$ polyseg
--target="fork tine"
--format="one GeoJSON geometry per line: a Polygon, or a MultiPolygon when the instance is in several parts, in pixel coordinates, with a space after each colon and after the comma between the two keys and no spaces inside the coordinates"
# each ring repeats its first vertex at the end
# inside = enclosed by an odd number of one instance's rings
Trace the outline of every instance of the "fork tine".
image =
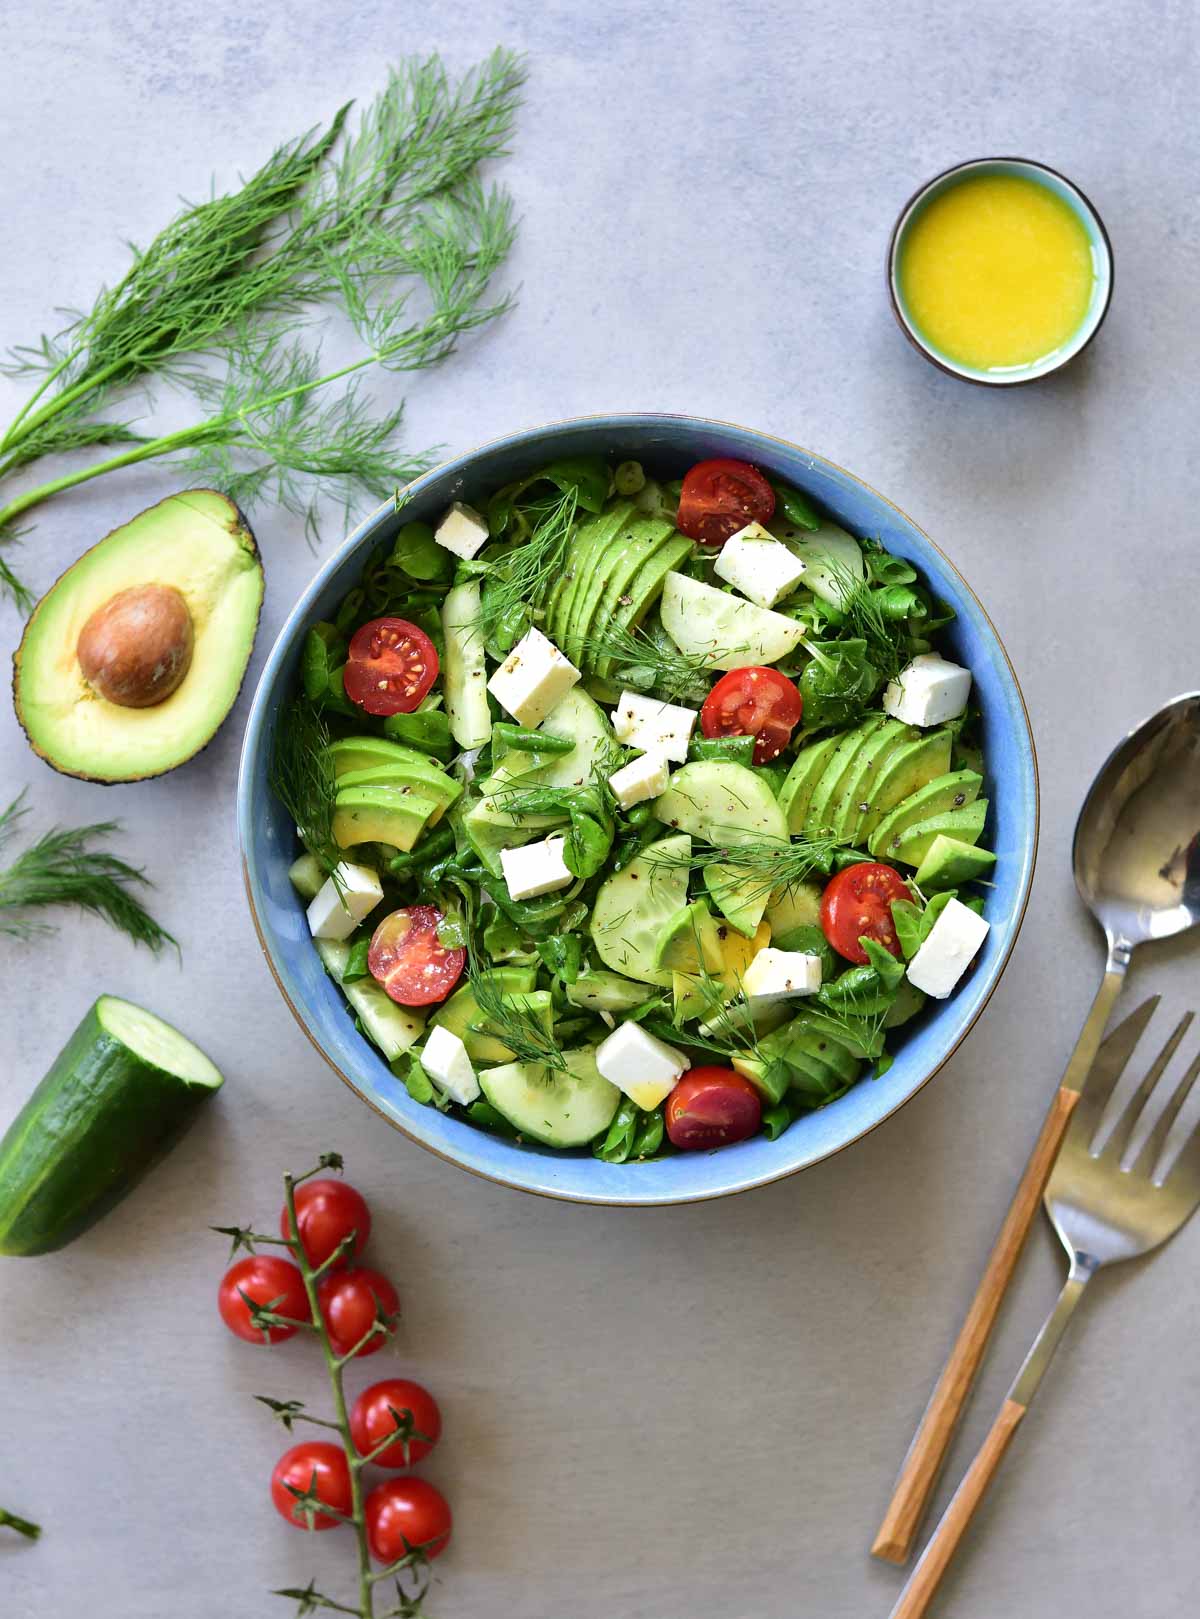
{"type": "Polygon", "coordinates": [[[1136,1130],[1143,1113],[1162,1075],[1193,1021],[1194,1014],[1189,1011],[1183,1015],[1152,1063],[1136,1092],[1115,1122],[1098,1156],[1104,1158],[1121,1158],[1136,1130]]]}
{"type": "Polygon", "coordinates": [[[1101,1044],[1086,1078],[1080,1099],[1074,1110],[1067,1139],[1079,1145],[1090,1146],[1095,1129],[1140,1037],[1162,998],[1152,994],[1110,1033],[1101,1044]]]}
{"type": "Polygon", "coordinates": [[[1193,1060],[1163,1110],[1161,1115],[1130,1168],[1130,1173],[1151,1175],[1157,1164],[1171,1130],[1191,1091],[1200,1073],[1200,1053],[1193,1060]]]}

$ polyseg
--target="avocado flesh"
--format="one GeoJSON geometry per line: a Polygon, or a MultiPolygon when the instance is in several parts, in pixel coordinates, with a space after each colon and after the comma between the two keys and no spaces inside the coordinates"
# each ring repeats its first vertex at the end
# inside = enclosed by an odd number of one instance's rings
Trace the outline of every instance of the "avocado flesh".
{"type": "Polygon", "coordinates": [[[917,870],[914,881],[924,892],[936,892],[984,877],[996,863],[996,854],[978,848],[949,834],[938,833],[917,870]]]}
{"type": "Polygon", "coordinates": [[[413,792],[386,787],[373,786],[338,790],[332,822],[333,838],[342,849],[366,842],[387,843],[405,852],[412,849],[438,806],[433,801],[413,792]]]}
{"type": "MultiPolygon", "coordinates": [[[[496,1036],[471,1029],[472,1025],[486,1021],[471,986],[467,984],[456,990],[430,1019],[430,1027],[442,1026],[461,1038],[472,1061],[480,1063],[511,1061],[515,1053],[496,1036]]],[[[515,968],[493,968],[489,975],[502,999],[515,1008],[531,1012],[548,1033],[552,1032],[552,1008],[549,991],[534,992],[535,972],[515,968]]]]}
{"type": "Polygon", "coordinates": [[[863,755],[863,748],[888,722],[886,715],[875,713],[841,735],[813,791],[806,818],[804,830],[809,837],[834,836],[834,819],[839,805],[842,785],[850,779],[863,755]]]}
{"type": "Polygon", "coordinates": [[[950,760],[951,736],[948,731],[933,731],[920,736],[895,753],[875,781],[869,809],[861,818],[855,830],[855,845],[870,847],[871,835],[889,812],[903,800],[935,778],[948,772],[950,760]]]}
{"type": "Polygon", "coordinates": [[[969,805],[917,823],[893,847],[889,858],[918,868],[927,857],[936,838],[942,833],[968,844],[976,843],[984,828],[989,800],[979,798],[969,805]]]}
{"type": "Polygon", "coordinates": [[[589,637],[603,630],[613,617],[621,598],[644,565],[669,539],[674,530],[665,521],[634,513],[595,558],[590,574],[576,597],[567,636],[568,643],[578,649],[580,667],[594,667],[596,660],[586,652],[589,637]]]}
{"type": "Polygon", "coordinates": [[[844,774],[828,812],[833,833],[842,843],[855,844],[858,824],[870,810],[871,797],[876,783],[898,751],[916,738],[917,732],[892,719],[872,733],[861,745],[858,755],[844,774]]]}
{"type": "Polygon", "coordinates": [[[131,781],[162,774],[185,762],[209,742],[234,704],[250,657],[263,596],[263,572],[253,535],[235,504],[217,491],[199,488],[172,495],[113,531],[85,553],[54,584],[34,609],[15,657],[14,702],[18,718],[34,751],[61,773],[101,782],[131,781]],[[194,641],[192,661],[180,685],[161,703],[138,709],[112,704],[85,681],[75,653],[81,630],[94,612],[121,591],[152,583],[172,585],[182,593],[192,618],[194,641]]]}
{"type": "Polygon", "coordinates": [[[562,589],[555,587],[551,594],[546,632],[564,654],[578,665],[569,648],[568,632],[574,617],[576,604],[587,590],[598,562],[633,512],[632,502],[624,502],[583,524],[576,534],[568,558],[568,572],[564,577],[562,589]]]}
{"type": "Polygon", "coordinates": [[[920,822],[974,802],[982,786],[982,775],[972,770],[964,769],[938,776],[902,800],[877,826],[871,836],[869,845],[871,853],[879,857],[885,857],[888,849],[898,843],[903,834],[920,822]]]}
{"type": "Polygon", "coordinates": [[[328,750],[334,764],[335,777],[339,785],[346,784],[353,775],[357,784],[368,784],[365,779],[367,773],[372,773],[377,781],[406,780],[413,786],[426,783],[432,796],[444,801],[447,807],[461,794],[462,786],[427,755],[401,744],[381,737],[362,736],[342,738],[332,743],[328,750]]]}
{"type": "Polygon", "coordinates": [[[788,820],[789,831],[794,835],[803,832],[812,794],[832,754],[841,740],[841,735],[836,733],[804,746],[798,753],[780,790],[779,802],[788,820]]]}
{"type": "Polygon", "coordinates": [[[360,770],[344,772],[337,777],[338,790],[369,786],[389,786],[401,791],[415,791],[422,797],[431,799],[437,806],[438,812],[433,818],[436,823],[441,815],[462,793],[461,783],[435,769],[423,772],[415,771],[409,766],[385,764],[360,770]]]}

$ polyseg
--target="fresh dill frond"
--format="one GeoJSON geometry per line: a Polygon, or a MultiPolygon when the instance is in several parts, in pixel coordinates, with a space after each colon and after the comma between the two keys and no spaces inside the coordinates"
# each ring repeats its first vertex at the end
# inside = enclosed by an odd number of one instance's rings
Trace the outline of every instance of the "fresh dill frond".
{"type": "Polygon", "coordinates": [[[603,660],[612,660],[612,678],[637,689],[657,691],[671,701],[706,694],[713,674],[712,654],[687,654],[668,644],[665,634],[661,639],[651,636],[640,626],[627,626],[612,621],[585,637],[582,654],[590,667],[594,667],[603,660]]]}
{"type": "Polygon", "coordinates": [[[708,890],[719,905],[722,898],[736,894],[741,902],[748,904],[769,896],[790,893],[814,875],[827,873],[837,852],[846,846],[834,836],[795,835],[787,841],[768,837],[756,838],[738,837],[727,844],[695,847],[688,856],[667,857],[665,863],[702,871],[716,867],[708,890]]]}
{"type": "Polygon", "coordinates": [[[519,614],[535,612],[565,568],[578,510],[578,492],[573,486],[525,508],[535,523],[528,537],[514,542],[508,550],[488,564],[489,570],[481,595],[481,621],[485,639],[503,625],[511,625],[519,614]]]}
{"type": "Polygon", "coordinates": [[[841,628],[850,638],[865,641],[869,659],[886,681],[892,681],[897,677],[907,658],[898,634],[899,624],[883,611],[878,594],[869,580],[857,577],[840,560],[830,559],[821,565],[837,588],[839,599],[838,611],[842,616],[841,628]]]}
{"type": "Polygon", "coordinates": [[[294,822],[300,838],[326,872],[333,875],[343,855],[334,838],[332,826],[336,795],[336,777],[329,749],[331,739],[328,727],[318,708],[300,696],[283,709],[278,719],[270,769],[271,787],[294,822]]]}
{"type": "MultiPolygon", "coordinates": [[[[512,299],[488,291],[516,233],[510,199],[479,182],[480,166],[506,151],[525,73],[520,58],[501,50],[454,83],[436,56],[405,62],[354,124],[345,105],[328,125],[283,145],[235,191],[186,208],[146,248],[136,249],[128,271],[60,332],[13,351],[10,372],[41,378],[0,441],[0,479],[52,452],[109,444],[117,452],[17,494],[0,511],[0,544],[12,541],[18,515],[68,487],[149,459],[183,457],[190,476],[217,480],[240,500],[267,496],[305,514],[312,534],[318,494],[327,493],[345,511],[365,497],[379,499],[429,465],[429,457],[404,455],[395,446],[403,406],[377,411],[356,376],[370,367],[407,371],[434,365],[452,353],[460,336],[506,312],[512,299]],[[190,389],[207,413],[204,419],[170,433],[140,432],[124,421],[105,419],[125,392],[163,381],[190,389]],[[348,317],[361,350],[347,365],[327,366],[307,331],[334,309],[348,317]]],[[[19,595],[23,589],[10,564],[2,562],[0,587],[19,595]]]]}
{"type": "Polygon", "coordinates": [[[476,1031],[494,1036],[511,1049],[514,1060],[558,1071],[565,1070],[565,1061],[553,1037],[535,1015],[502,992],[492,972],[478,968],[472,962],[468,968],[469,985],[483,1017],[476,1031]]]}
{"type": "MultiPolygon", "coordinates": [[[[143,871],[93,845],[120,831],[119,824],[111,821],[74,828],[52,828],[0,872],[0,933],[22,938],[53,930],[52,926],[22,913],[44,907],[73,905],[100,917],[155,953],[168,944],[177,946],[174,937],[154,920],[130,890],[150,884],[143,871]]],[[[24,791],[0,814],[0,847],[9,842],[27,812],[24,791]]]]}

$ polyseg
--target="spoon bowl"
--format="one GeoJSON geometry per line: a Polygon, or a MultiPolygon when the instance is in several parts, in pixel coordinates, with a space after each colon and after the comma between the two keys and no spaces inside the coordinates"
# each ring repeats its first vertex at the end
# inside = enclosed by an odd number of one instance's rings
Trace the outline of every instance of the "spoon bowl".
{"type": "Polygon", "coordinates": [[[1079,893],[1107,935],[1110,965],[1122,970],[1138,944],[1174,936],[1200,923],[1200,692],[1177,696],[1136,728],[1113,751],[1096,776],[1077,821],[1073,849],[1074,874],[1079,893]]]}

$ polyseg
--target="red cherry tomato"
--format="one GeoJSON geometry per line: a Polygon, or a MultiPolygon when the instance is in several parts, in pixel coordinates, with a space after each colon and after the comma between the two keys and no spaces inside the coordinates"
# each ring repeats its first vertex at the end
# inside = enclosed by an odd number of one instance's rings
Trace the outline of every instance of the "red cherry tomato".
{"type": "MultiPolygon", "coordinates": [[[[362,1252],[368,1240],[371,1228],[370,1212],[364,1198],[351,1186],[339,1180],[323,1179],[303,1183],[295,1192],[296,1215],[300,1238],[310,1265],[318,1268],[351,1233],[355,1234],[354,1244],[332,1268],[340,1268],[362,1252]]],[[[286,1204],[280,1214],[280,1233],[287,1239],[290,1235],[286,1204]]]]}
{"type": "Polygon", "coordinates": [[[893,900],[913,900],[913,895],[897,871],[887,864],[862,862],[847,867],[832,878],[823,893],[820,912],[821,927],[829,944],[844,958],[856,964],[865,964],[869,959],[859,942],[861,936],[871,937],[898,958],[902,954],[891,910],[893,900]]]}
{"type": "MultiPolygon", "coordinates": [[[[391,1317],[399,1311],[399,1298],[391,1282],[379,1272],[363,1267],[333,1271],[324,1278],[318,1289],[318,1299],[334,1352],[337,1356],[345,1356],[362,1340],[376,1318],[378,1308],[391,1317]]],[[[386,1341],[387,1334],[380,1332],[358,1351],[359,1358],[375,1353],[386,1341]]]]}
{"type": "Polygon", "coordinates": [[[465,949],[443,947],[436,936],[444,915],[435,906],[417,905],[395,910],[380,922],[373,935],[368,954],[369,971],[394,1001],[407,1007],[423,1006],[443,1001],[454,987],[462,973],[466,958],[465,949]]]}
{"type": "Polygon", "coordinates": [[[310,1310],[301,1273],[295,1265],[279,1257],[255,1254],[236,1262],[225,1274],[218,1289],[218,1306],[221,1317],[231,1332],[250,1343],[280,1342],[292,1337],[299,1328],[294,1326],[254,1327],[245,1297],[260,1305],[269,1305],[279,1314],[300,1322],[310,1320],[310,1310]]]}
{"type": "Polygon", "coordinates": [[[762,473],[750,463],[730,458],[715,458],[695,464],[683,479],[677,522],[678,529],[689,537],[708,545],[720,545],[752,521],[765,524],[775,512],[774,491],[762,473]]]}
{"type": "Polygon", "coordinates": [[[414,711],[431,688],[439,673],[439,659],[432,641],[418,626],[400,618],[386,617],[369,621],[357,630],[350,643],[343,679],[346,696],[368,714],[383,716],[414,711]]]}
{"type": "Polygon", "coordinates": [[[299,1506],[294,1491],[305,1492],[313,1489],[322,1503],[347,1516],[353,1511],[349,1468],[344,1451],[336,1444],[318,1441],[304,1441],[286,1452],[276,1465],[271,1478],[271,1495],[277,1510],[294,1527],[319,1531],[337,1527],[342,1519],[299,1506]]]}
{"type": "Polygon", "coordinates": [[[366,1456],[397,1430],[396,1412],[400,1418],[400,1434],[394,1443],[379,1451],[372,1461],[380,1467],[402,1469],[419,1462],[430,1452],[441,1434],[441,1415],[436,1401],[420,1384],[396,1377],[373,1384],[358,1396],[350,1416],[351,1434],[359,1455],[366,1456]],[[413,1436],[404,1439],[405,1431],[413,1436]]]}
{"type": "Polygon", "coordinates": [[[740,1141],[756,1133],[761,1125],[761,1100],[753,1085],[733,1069],[716,1066],[694,1068],[685,1074],[667,1099],[665,1111],[666,1130],[673,1145],[683,1150],[714,1148],[740,1141]]]}
{"type": "Polygon", "coordinates": [[[441,1554],[450,1539],[452,1518],[448,1503],[435,1487],[419,1477],[390,1479],[376,1486],[367,1497],[364,1508],[370,1552],[381,1564],[388,1565],[418,1546],[430,1560],[441,1554]]]}
{"type": "Polygon", "coordinates": [[[753,764],[760,765],[770,762],[783,751],[802,715],[802,699],[795,685],[775,669],[755,666],[731,670],[719,679],[705,699],[700,716],[704,737],[717,737],[747,735],[754,737],[753,764]]]}

